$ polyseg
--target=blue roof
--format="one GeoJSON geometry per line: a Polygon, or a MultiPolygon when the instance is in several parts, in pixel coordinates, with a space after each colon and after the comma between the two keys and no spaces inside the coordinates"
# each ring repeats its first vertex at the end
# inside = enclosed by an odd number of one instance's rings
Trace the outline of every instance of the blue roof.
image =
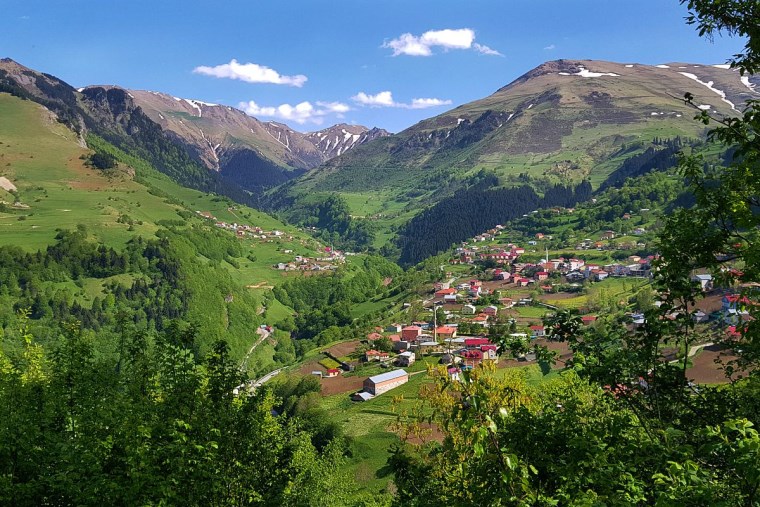
{"type": "Polygon", "coordinates": [[[376,384],[382,382],[399,378],[403,376],[407,376],[407,372],[402,369],[398,369],[392,371],[383,373],[369,378],[369,380],[376,384]]]}

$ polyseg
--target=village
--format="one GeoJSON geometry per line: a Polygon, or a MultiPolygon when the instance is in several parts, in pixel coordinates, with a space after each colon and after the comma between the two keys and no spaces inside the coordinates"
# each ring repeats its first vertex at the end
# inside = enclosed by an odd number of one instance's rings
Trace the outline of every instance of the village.
{"type": "MultiPolygon", "coordinates": [[[[325,246],[323,255],[319,257],[312,257],[301,255],[295,255],[292,249],[284,249],[281,253],[293,256],[291,261],[274,264],[272,268],[281,271],[306,271],[315,272],[336,270],[340,264],[346,263],[346,256],[353,255],[348,252],[344,252],[325,246]]],[[[231,223],[219,220],[211,213],[207,211],[196,211],[196,214],[205,219],[214,222],[215,227],[234,233],[240,239],[246,238],[266,242],[270,242],[280,239],[293,242],[294,237],[279,230],[265,230],[260,227],[245,224],[231,223]]]]}
{"type": "MultiPolygon", "coordinates": [[[[362,339],[342,344],[327,350],[316,370],[314,362],[303,366],[302,373],[316,375],[323,379],[323,393],[349,392],[353,401],[366,401],[406,383],[411,375],[422,373],[430,366],[443,366],[452,381],[459,381],[463,372],[488,361],[498,368],[512,367],[535,363],[534,345],[542,345],[555,352],[563,363],[573,357],[566,344],[549,340],[542,318],[548,313],[564,308],[575,299],[585,301],[583,306],[571,306],[579,315],[583,326],[593,326],[600,317],[579,293],[588,289],[589,285],[607,281],[633,279],[648,290],[655,256],[628,256],[624,262],[603,264],[588,262],[581,258],[549,258],[548,253],[538,262],[522,262],[526,249],[512,243],[498,244],[494,238],[500,233],[498,227],[486,233],[490,238],[479,236],[455,249],[449,262],[452,270],[461,265],[480,265],[478,276],[458,275],[451,271],[444,272],[445,280],[432,283],[427,297],[417,304],[404,303],[406,314],[415,316],[404,322],[377,327],[362,339]]],[[[690,316],[696,324],[720,329],[730,336],[750,317],[739,296],[732,290],[715,289],[711,275],[703,273],[692,276],[692,282],[705,294],[690,316]]],[[[622,300],[629,309],[626,313],[629,330],[634,330],[645,323],[644,309],[622,300]]],[[[711,349],[710,343],[699,346],[705,349],[697,366],[711,373],[715,368],[713,360],[725,352],[711,349]]]]}

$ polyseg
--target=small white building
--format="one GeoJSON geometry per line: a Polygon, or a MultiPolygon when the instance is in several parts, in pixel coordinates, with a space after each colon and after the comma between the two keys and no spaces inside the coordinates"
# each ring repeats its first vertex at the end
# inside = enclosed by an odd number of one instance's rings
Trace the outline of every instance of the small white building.
{"type": "Polygon", "coordinates": [[[408,367],[414,364],[416,358],[415,353],[410,351],[406,351],[398,355],[397,360],[398,365],[401,366],[408,367]]]}

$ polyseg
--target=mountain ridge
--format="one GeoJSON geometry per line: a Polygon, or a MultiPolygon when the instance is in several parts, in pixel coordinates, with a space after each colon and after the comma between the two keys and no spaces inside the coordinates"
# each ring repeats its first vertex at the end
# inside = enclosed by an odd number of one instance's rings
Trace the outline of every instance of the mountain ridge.
{"type": "Polygon", "coordinates": [[[489,169],[506,174],[518,165],[531,174],[543,174],[533,158],[542,156],[550,165],[568,160],[583,168],[573,177],[577,180],[592,176],[596,165],[615,150],[614,146],[639,137],[643,131],[665,135],[700,136],[703,128],[692,120],[696,110],[681,99],[687,90],[695,96],[695,104],[715,114],[728,116],[738,114],[737,105],[760,95],[754,88],[760,81],[754,77],[744,77],[722,66],[683,64],[642,65],[588,60],[558,60],[545,63],[527,72],[487,97],[464,104],[418,123],[377,143],[367,144],[331,160],[304,176],[305,186],[327,191],[337,188],[360,190],[393,183],[399,172],[405,173],[398,184],[408,184],[409,174],[442,167],[461,172],[489,169]],[[383,171],[384,177],[363,178],[359,172],[383,171]],[[350,177],[336,178],[344,170],[350,177]]]}
{"type": "Polygon", "coordinates": [[[388,133],[383,130],[351,125],[362,132],[359,138],[325,150],[320,149],[311,137],[327,130],[310,133],[297,132],[282,124],[261,121],[234,107],[210,103],[205,101],[175,97],[161,92],[127,89],[118,85],[92,85],[76,89],[58,78],[29,68],[9,58],[2,58],[0,62],[0,89],[34,100],[51,109],[58,117],[82,135],[81,143],[85,144],[84,135],[92,130],[114,142],[119,135],[123,144],[134,144],[132,137],[147,127],[150,131],[158,128],[169,143],[181,148],[200,165],[218,173],[225,180],[248,191],[255,192],[285,182],[324,162],[336,153],[342,153],[362,143],[388,133]],[[136,121],[142,124],[140,128],[135,125],[136,121]],[[148,128],[147,121],[155,125],[148,128]],[[281,141],[285,135],[287,142],[281,141]]]}

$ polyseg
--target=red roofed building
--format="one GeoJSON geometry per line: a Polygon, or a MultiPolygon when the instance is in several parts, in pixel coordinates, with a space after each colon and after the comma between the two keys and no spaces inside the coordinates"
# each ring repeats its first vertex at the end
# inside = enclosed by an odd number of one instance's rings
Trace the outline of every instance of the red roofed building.
{"type": "Polygon", "coordinates": [[[464,365],[470,367],[474,367],[482,363],[483,359],[483,352],[478,349],[474,349],[470,350],[465,350],[461,355],[464,365]]]}
{"type": "Polygon", "coordinates": [[[742,337],[742,333],[738,330],[736,326],[729,326],[726,330],[726,335],[727,333],[728,337],[737,339],[742,337]]]}
{"type": "Polygon", "coordinates": [[[340,375],[341,371],[340,369],[332,368],[327,370],[326,377],[330,378],[332,377],[336,377],[340,375]]]}
{"type": "Polygon", "coordinates": [[[473,318],[471,322],[478,324],[485,325],[489,319],[489,315],[482,313],[473,318]]]}
{"type": "Polygon", "coordinates": [[[457,293],[457,290],[454,288],[448,288],[446,289],[442,289],[435,292],[435,297],[437,297],[441,298],[447,295],[453,295],[457,293]]]}
{"type": "Polygon", "coordinates": [[[548,279],[549,277],[549,273],[546,271],[540,271],[535,274],[536,281],[537,280],[542,281],[548,279]]]}
{"type": "Polygon", "coordinates": [[[479,348],[485,345],[492,345],[488,338],[465,338],[465,347],[469,349],[472,348],[479,348]]]}
{"type": "Polygon", "coordinates": [[[413,324],[412,326],[403,327],[401,336],[403,341],[416,341],[418,337],[422,334],[422,328],[413,324]]]}
{"type": "Polygon", "coordinates": [[[500,298],[499,301],[505,308],[511,308],[514,304],[514,302],[512,298],[500,298]]]}
{"type": "Polygon", "coordinates": [[[585,315],[581,317],[582,323],[585,325],[589,325],[597,320],[597,317],[593,315],[585,315]]]}
{"type": "Polygon", "coordinates": [[[483,359],[494,360],[498,359],[497,345],[491,344],[487,344],[489,345],[484,345],[479,348],[483,354],[483,359]]]}
{"type": "Polygon", "coordinates": [[[388,337],[391,342],[396,342],[401,341],[401,336],[397,334],[393,334],[388,337]]]}
{"type": "Polygon", "coordinates": [[[367,339],[371,341],[373,341],[382,338],[382,335],[376,332],[372,332],[367,335],[367,339]]]}
{"type": "Polygon", "coordinates": [[[545,329],[543,325],[532,325],[534,326],[530,326],[531,336],[534,337],[541,337],[545,336],[545,329]]]}
{"type": "Polygon", "coordinates": [[[457,328],[450,326],[441,326],[436,329],[436,334],[441,337],[445,339],[452,338],[456,337],[457,328]]]}

